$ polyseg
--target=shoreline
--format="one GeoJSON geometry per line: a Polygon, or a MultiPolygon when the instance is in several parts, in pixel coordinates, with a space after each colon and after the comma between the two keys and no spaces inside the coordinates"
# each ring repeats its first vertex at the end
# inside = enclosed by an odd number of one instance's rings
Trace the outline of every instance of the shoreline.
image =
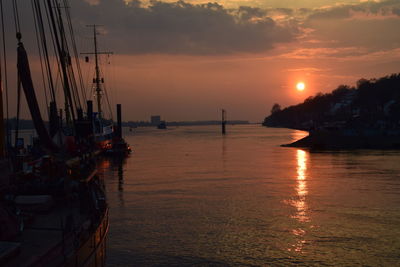
{"type": "Polygon", "coordinates": [[[338,130],[334,131],[308,131],[309,135],[292,143],[280,145],[283,147],[293,147],[304,148],[319,149],[323,150],[328,149],[396,149],[400,149],[400,135],[391,135],[385,132],[382,132],[378,134],[371,134],[369,135],[361,132],[354,134],[347,134],[343,131],[338,130]]]}

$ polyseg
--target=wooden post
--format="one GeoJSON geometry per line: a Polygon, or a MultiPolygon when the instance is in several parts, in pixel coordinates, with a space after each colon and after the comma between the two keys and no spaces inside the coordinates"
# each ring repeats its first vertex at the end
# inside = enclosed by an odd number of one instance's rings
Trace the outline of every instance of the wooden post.
{"type": "Polygon", "coordinates": [[[226,133],[226,112],[223,108],[222,111],[222,119],[221,123],[222,129],[222,134],[225,135],[226,133]]]}
{"type": "Polygon", "coordinates": [[[121,104],[117,104],[117,134],[119,138],[122,138],[122,119],[121,104]]]}

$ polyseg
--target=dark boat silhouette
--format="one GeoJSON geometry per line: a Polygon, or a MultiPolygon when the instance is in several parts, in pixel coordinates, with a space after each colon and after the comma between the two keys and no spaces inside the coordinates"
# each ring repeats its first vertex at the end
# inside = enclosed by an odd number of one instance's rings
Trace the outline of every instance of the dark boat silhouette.
{"type": "MultiPolygon", "coordinates": [[[[96,167],[96,156],[98,152],[93,125],[93,111],[89,100],[85,115],[73,76],[74,69],[65,36],[68,28],[70,37],[74,38],[68,9],[62,9],[57,1],[37,1],[33,3],[36,22],[39,28],[44,66],[49,62],[49,56],[45,50],[48,40],[41,29],[44,9],[48,14],[49,24],[53,33],[55,49],[59,64],[57,70],[44,67],[47,77],[50,100],[50,131],[47,130],[42,118],[29,65],[28,56],[23,43],[22,33],[17,29],[18,48],[17,53],[17,69],[21,86],[24,92],[38,138],[29,150],[17,145],[13,146],[7,141],[7,150],[4,145],[4,132],[3,113],[0,114],[0,218],[1,222],[0,235],[0,266],[105,266],[106,242],[109,225],[108,218],[108,210],[103,181],[96,167]],[[61,72],[65,119],[63,122],[57,108],[52,71],[61,72]]],[[[20,140],[18,127],[15,131],[15,141],[20,140]]],[[[3,111],[3,102],[0,97],[0,110],[3,111]]],[[[14,14],[16,20],[19,19],[16,8],[14,14]]],[[[76,50],[72,41],[73,50],[76,57],[76,50]]]]}
{"type": "Polygon", "coordinates": [[[158,129],[166,129],[167,127],[165,121],[161,121],[157,126],[158,129]]]}

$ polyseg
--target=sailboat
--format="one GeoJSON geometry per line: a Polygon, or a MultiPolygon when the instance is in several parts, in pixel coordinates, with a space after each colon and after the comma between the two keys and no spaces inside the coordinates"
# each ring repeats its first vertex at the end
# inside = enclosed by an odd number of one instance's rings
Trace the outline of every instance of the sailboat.
{"type": "MultiPolygon", "coordinates": [[[[121,105],[117,103],[117,125],[114,125],[112,118],[108,119],[105,118],[103,110],[102,99],[108,97],[103,87],[104,79],[101,75],[99,60],[99,55],[109,55],[114,53],[112,52],[102,51],[98,51],[97,30],[96,32],[97,25],[88,25],[89,27],[93,27],[93,36],[94,52],[81,53],[84,55],[93,55],[95,60],[95,76],[93,79],[93,86],[95,94],[97,107],[97,111],[92,118],[93,127],[95,142],[97,147],[101,152],[105,152],[106,154],[119,155],[123,156],[131,152],[131,148],[122,137],[121,105]]],[[[89,62],[88,56],[86,56],[85,61],[89,62]]],[[[107,98],[107,103],[111,102],[107,98]]]]}
{"type": "MultiPolygon", "coordinates": [[[[102,103],[102,99],[107,97],[103,90],[104,79],[101,75],[99,63],[99,56],[103,54],[109,55],[113,53],[111,52],[98,51],[97,32],[97,25],[87,25],[93,28],[93,36],[94,52],[88,52],[81,54],[88,55],[94,55],[95,63],[95,76],[93,79],[93,84],[96,100],[97,112],[92,114],[94,115],[92,119],[95,141],[98,149],[99,149],[103,152],[111,148],[112,146],[112,141],[114,133],[112,118],[106,119],[104,116],[104,112],[102,103]]],[[[89,63],[89,58],[87,55],[85,59],[89,63]]]]}
{"type": "MultiPolygon", "coordinates": [[[[81,104],[83,96],[79,94],[78,86],[74,78],[79,70],[78,60],[76,67],[72,67],[73,58],[77,58],[72,25],[68,8],[62,8],[59,0],[32,0],[32,4],[39,45],[41,53],[43,71],[46,75],[45,86],[50,92],[49,121],[49,131],[43,121],[30,68],[28,53],[25,48],[23,34],[20,28],[16,26],[17,46],[17,59],[18,87],[23,89],[38,138],[28,152],[22,152],[9,144],[5,148],[3,115],[0,111],[0,249],[0,266],[105,266],[106,244],[109,225],[108,218],[108,208],[103,181],[96,168],[95,147],[96,140],[93,131],[93,110],[91,101],[87,101],[86,108],[81,104]],[[64,98],[64,120],[58,111],[56,98],[54,77],[58,77],[54,72],[60,73],[61,86],[64,98]],[[51,41],[54,48],[54,56],[58,63],[55,69],[50,63],[51,41]],[[53,38],[46,38],[45,18],[53,38]],[[68,43],[67,33],[71,39],[68,43]]],[[[15,22],[19,26],[18,2],[14,2],[13,14],[15,22]]],[[[0,110],[3,111],[3,102],[0,96],[0,110]]],[[[18,129],[15,129],[15,140],[18,140],[18,129]]],[[[3,7],[1,2],[1,15],[3,19],[3,7]]],[[[3,59],[8,55],[3,53],[3,59]]]]}

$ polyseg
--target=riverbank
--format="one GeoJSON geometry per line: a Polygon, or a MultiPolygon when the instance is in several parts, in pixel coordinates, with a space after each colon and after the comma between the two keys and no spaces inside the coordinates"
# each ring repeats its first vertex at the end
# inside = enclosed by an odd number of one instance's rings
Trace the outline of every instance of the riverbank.
{"type": "Polygon", "coordinates": [[[364,131],[361,131],[357,133],[348,131],[347,132],[340,130],[333,131],[311,131],[308,136],[289,144],[285,144],[281,146],[288,147],[306,148],[317,149],[400,149],[400,135],[383,132],[376,132],[372,133],[364,131]]]}

